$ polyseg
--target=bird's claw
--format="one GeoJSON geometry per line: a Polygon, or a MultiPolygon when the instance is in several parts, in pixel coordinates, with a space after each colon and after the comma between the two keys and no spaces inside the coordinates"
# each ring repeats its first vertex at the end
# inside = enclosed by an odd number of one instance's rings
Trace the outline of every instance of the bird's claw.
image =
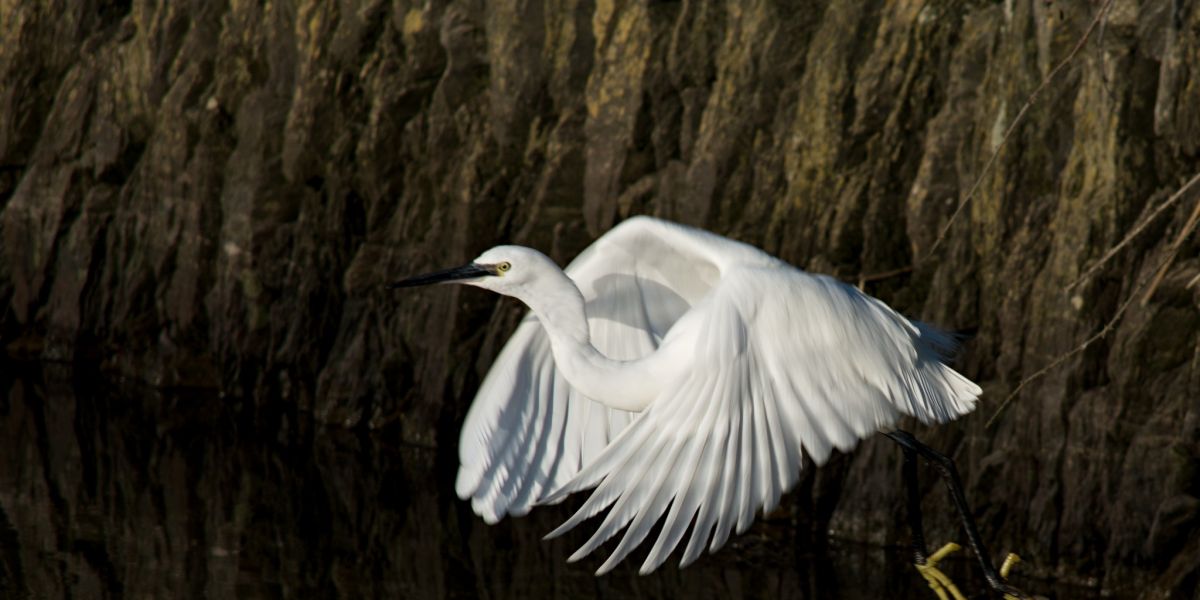
{"type": "Polygon", "coordinates": [[[937,595],[940,600],[950,600],[951,596],[955,600],[967,600],[946,574],[940,571],[936,566],[941,559],[961,548],[958,544],[951,542],[945,545],[926,559],[925,564],[916,564],[916,569],[927,581],[930,587],[937,595]]]}
{"type": "MultiPolygon", "coordinates": [[[[918,571],[927,581],[930,587],[941,600],[967,600],[946,574],[937,568],[937,564],[944,558],[950,554],[961,549],[958,544],[951,542],[946,544],[927,558],[925,564],[919,564],[915,565],[918,571]]],[[[1015,565],[1021,561],[1020,557],[1013,553],[1009,553],[998,571],[1002,581],[989,581],[992,587],[1003,594],[1004,600],[1027,600],[1031,597],[1002,580],[1008,578],[1009,573],[1015,565]]]]}
{"type": "MultiPolygon", "coordinates": [[[[1018,589],[1002,581],[993,585],[996,589],[1004,594],[1004,600],[1026,600],[1031,597],[1018,589]]],[[[1014,553],[1009,552],[999,569],[999,574],[1002,579],[1008,579],[1009,574],[1014,566],[1021,562],[1021,558],[1014,553]]]]}

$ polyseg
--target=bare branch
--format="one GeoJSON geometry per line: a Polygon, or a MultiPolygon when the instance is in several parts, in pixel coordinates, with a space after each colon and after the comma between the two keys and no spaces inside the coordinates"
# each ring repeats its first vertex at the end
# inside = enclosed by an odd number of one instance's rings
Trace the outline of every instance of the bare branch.
{"type": "Polygon", "coordinates": [[[886,279],[898,275],[913,271],[914,267],[910,266],[903,267],[873,274],[860,274],[857,286],[860,291],[863,290],[866,283],[872,281],[886,279]]]}
{"type": "Polygon", "coordinates": [[[994,150],[967,194],[959,203],[927,252],[915,259],[910,267],[871,274],[859,274],[859,288],[866,282],[883,279],[914,270],[922,265],[930,259],[948,234],[949,230],[961,212],[974,197],[984,178],[988,174],[998,158],[1000,150],[1006,145],[1020,123],[1039,95],[1065,66],[1074,60],[1103,19],[1115,0],[1106,0],[1090,23],[1087,29],[1067,56],[1054,67],[1041,81],[1038,86],[1028,97],[1007,129],[1000,143],[994,150]]]}
{"type": "MultiPolygon", "coordinates": [[[[1002,413],[1028,384],[1043,376],[1067,360],[1082,352],[1095,342],[1105,337],[1112,332],[1131,304],[1141,293],[1143,289],[1148,289],[1141,305],[1144,306],[1164,276],[1183,242],[1200,222],[1200,200],[1196,206],[1184,227],[1174,241],[1152,277],[1146,277],[1133,289],[1101,330],[1088,338],[1071,350],[1061,355],[1034,373],[1022,379],[1018,384],[1005,398],[986,423],[984,427],[992,427],[1002,413]]],[[[1181,196],[1200,179],[1200,172],[1166,201],[1151,215],[1125,237],[1122,242],[1106,253],[1101,262],[1105,261],[1127,244],[1151,220],[1168,205],[1181,196]]],[[[1086,275],[1098,268],[1099,263],[1091,268],[1086,275]]],[[[1188,284],[1189,287],[1199,280],[1199,276],[1188,284]]]]}
{"type": "MultiPolygon", "coordinates": [[[[1141,306],[1146,306],[1157,288],[1165,276],[1170,266],[1177,254],[1183,242],[1196,228],[1198,222],[1200,222],[1200,201],[1198,201],[1183,228],[1169,248],[1167,258],[1163,265],[1160,267],[1148,289],[1142,299],[1141,306]]],[[[1196,177],[1200,177],[1199,173],[1196,177]]]]}
{"type": "Polygon", "coordinates": [[[1152,222],[1165,211],[1173,205],[1200,180],[1200,172],[1198,172],[1183,186],[1162,203],[1130,230],[1120,242],[1108,250],[1101,258],[1090,266],[1072,283],[1065,289],[1070,290],[1083,283],[1137,237],[1152,222]]]}
{"type": "Polygon", "coordinates": [[[1029,96],[1005,132],[1000,144],[996,147],[966,196],[958,205],[924,257],[926,258],[933,254],[947,235],[949,230],[961,212],[974,197],[984,178],[988,174],[998,158],[1000,150],[1006,145],[1020,123],[1039,95],[1065,66],[1071,62],[1085,45],[1112,5],[1114,0],[1107,0],[1097,12],[1087,29],[1067,56],[1054,67],[1042,80],[1038,86],[1029,96]]]}
{"type": "Polygon", "coordinates": [[[1121,305],[1113,316],[1099,332],[1090,337],[1073,349],[1059,356],[1054,360],[1031,375],[1022,379],[1014,390],[1008,394],[986,423],[985,428],[991,428],[1002,413],[1028,384],[1043,376],[1070,358],[1082,352],[1093,343],[1105,337],[1114,330],[1116,325],[1134,299],[1146,284],[1147,278],[1133,290],[1121,305]]]}

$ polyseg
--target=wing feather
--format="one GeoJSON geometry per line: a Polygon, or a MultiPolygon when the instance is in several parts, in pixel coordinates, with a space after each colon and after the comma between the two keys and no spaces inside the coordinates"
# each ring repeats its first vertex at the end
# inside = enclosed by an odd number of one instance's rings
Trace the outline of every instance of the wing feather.
{"type": "Polygon", "coordinates": [[[746,268],[725,272],[720,283],[685,315],[663,341],[659,351],[680,353],[675,359],[691,365],[617,438],[569,482],[547,496],[551,501],[571,492],[596,487],[596,491],[580,511],[553,533],[559,535],[611,505],[602,525],[570,559],[579,560],[625,529],[621,541],[596,573],[608,572],[644,540],[660,519],[664,523],[640,571],[644,574],[659,567],[692,529],[680,566],[694,562],[706,544],[712,552],[720,548],[734,530],[741,534],[752,524],[756,511],[772,509],[798,479],[803,453],[821,465],[834,447],[845,451],[880,429],[890,427],[904,413],[925,421],[949,420],[971,410],[980,389],[941,362],[945,342],[933,328],[909,322],[879,302],[835,280],[790,270],[746,268]]]}

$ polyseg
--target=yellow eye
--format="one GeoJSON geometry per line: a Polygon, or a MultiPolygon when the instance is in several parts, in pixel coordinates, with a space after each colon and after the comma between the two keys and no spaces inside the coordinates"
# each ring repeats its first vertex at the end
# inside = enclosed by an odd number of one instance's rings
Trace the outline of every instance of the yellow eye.
{"type": "Polygon", "coordinates": [[[511,263],[507,262],[502,262],[496,265],[497,271],[501,273],[508,272],[511,268],[511,263]]]}

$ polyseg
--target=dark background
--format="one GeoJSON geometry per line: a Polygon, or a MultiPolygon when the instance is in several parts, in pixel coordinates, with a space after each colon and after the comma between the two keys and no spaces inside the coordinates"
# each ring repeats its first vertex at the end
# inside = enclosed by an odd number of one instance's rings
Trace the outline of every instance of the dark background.
{"type": "MultiPolygon", "coordinates": [[[[0,368],[0,598],[347,598],[577,600],[583,598],[838,600],[930,600],[935,597],[913,568],[907,548],[862,544],[812,531],[793,501],[683,571],[670,562],[647,577],[637,573],[649,544],[604,577],[594,577],[606,551],[571,565],[565,559],[591,536],[589,523],[552,542],[539,540],[582,505],[581,497],[488,527],[453,492],[455,453],[401,442],[387,432],[325,426],[286,406],[252,406],[202,390],[158,390],[58,364],[24,364],[18,373],[0,368]]],[[[959,555],[940,564],[963,590],[981,599],[986,588],[972,559],[959,555]]],[[[1020,578],[1017,583],[1050,597],[1099,600],[1101,594],[1085,585],[1020,578]]]]}
{"type": "MultiPolygon", "coordinates": [[[[266,409],[304,415],[319,429],[369,429],[442,457],[423,467],[451,476],[458,425],[478,381],[521,313],[519,305],[473,290],[441,288],[399,295],[380,286],[396,277],[463,262],[499,241],[535,245],[563,263],[623,216],[646,213],[702,226],[760,246],[803,268],[855,281],[870,274],[864,288],[911,316],[973,334],[959,366],[986,389],[977,413],[922,437],[958,459],[986,539],[1026,557],[1021,572],[1127,593],[1194,598],[1200,574],[1200,251],[1191,216],[1200,199],[1195,188],[1155,211],[1197,173],[1200,151],[1200,10],[1193,2],[937,2],[678,2],[553,0],[196,2],[9,2],[0,6],[0,337],[16,372],[38,363],[80,366],[152,388],[204,390],[252,416],[266,409]],[[1038,372],[992,424],[987,421],[1022,381],[1038,372]]],[[[887,545],[905,540],[897,449],[875,440],[807,476],[783,509],[782,528],[835,532],[840,539],[887,545]]],[[[929,514],[952,515],[941,488],[927,476],[929,514]]],[[[952,518],[926,518],[932,541],[957,537],[952,518]]],[[[5,529],[23,543],[36,537],[41,521],[33,517],[5,529]]],[[[68,460],[47,471],[46,478],[85,478],[68,460]]],[[[190,415],[157,408],[139,428],[190,415]]],[[[5,485],[0,503],[10,514],[23,491],[5,485]]],[[[533,530],[518,530],[514,544],[539,544],[533,530]]]]}

